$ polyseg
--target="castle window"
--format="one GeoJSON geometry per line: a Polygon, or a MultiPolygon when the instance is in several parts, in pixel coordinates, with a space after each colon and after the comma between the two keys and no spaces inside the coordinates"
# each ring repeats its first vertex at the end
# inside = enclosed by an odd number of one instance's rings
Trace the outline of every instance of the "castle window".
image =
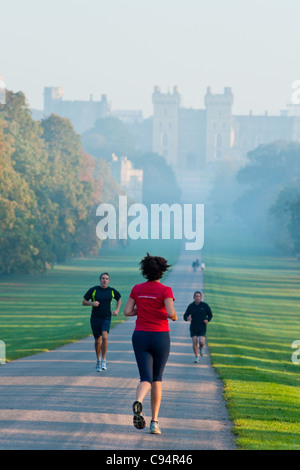
{"type": "Polygon", "coordinates": [[[216,156],[217,158],[221,158],[222,156],[222,140],[221,135],[218,135],[216,141],[216,156]]]}
{"type": "Polygon", "coordinates": [[[163,137],[163,147],[167,147],[168,145],[168,138],[167,134],[164,134],[163,137]]]}

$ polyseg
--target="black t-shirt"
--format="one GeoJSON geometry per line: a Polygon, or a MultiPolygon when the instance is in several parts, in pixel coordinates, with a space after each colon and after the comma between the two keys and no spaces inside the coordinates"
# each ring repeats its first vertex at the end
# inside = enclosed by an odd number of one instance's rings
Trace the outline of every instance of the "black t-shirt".
{"type": "Polygon", "coordinates": [[[185,313],[183,317],[186,322],[188,317],[190,314],[192,318],[191,327],[192,328],[200,328],[204,325],[203,321],[207,319],[209,321],[213,318],[212,312],[208,304],[202,301],[197,306],[195,302],[194,302],[190,304],[187,308],[185,313]]]}
{"type": "Polygon", "coordinates": [[[121,297],[120,293],[115,289],[110,287],[102,288],[100,285],[93,287],[88,290],[84,296],[84,299],[88,301],[99,301],[99,307],[92,307],[92,313],[91,311],[92,318],[96,318],[100,319],[109,318],[111,317],[111,304],[114,298],[117,302],[121,297]]]}

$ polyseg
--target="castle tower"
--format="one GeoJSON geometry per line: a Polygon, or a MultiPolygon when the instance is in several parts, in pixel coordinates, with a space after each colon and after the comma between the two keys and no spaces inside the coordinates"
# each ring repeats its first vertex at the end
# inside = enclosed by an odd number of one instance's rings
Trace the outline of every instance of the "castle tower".
{"type": "Polygon", "coordinates": [[[44,115],[47,116],[51,115],[51,113],[58,113],[59,105],[63,99],[63,89],[60,87],[45,87],[44,90],[44,115]]]}
{"type": "Polygon", "coordinates": [[[153,108],[153,132],[152,151],[165,157],[167,162],[172,166],[178,167],[178,122],[179,112],[180,96],[176,87],[175,86],[172,93],[161,93],[160,88],[156,86],[152,95],[153,108]]]}
{"type": "Polygon", "coordinates": [[[230,87],[224,87],[224,94],[212,94],[209,86],[205,95],[206,117],[206,161],[211,162],[231,156],[231,152],[234,142],[234,133],[232,119],[232,115],[233,95],[230,87]]]}

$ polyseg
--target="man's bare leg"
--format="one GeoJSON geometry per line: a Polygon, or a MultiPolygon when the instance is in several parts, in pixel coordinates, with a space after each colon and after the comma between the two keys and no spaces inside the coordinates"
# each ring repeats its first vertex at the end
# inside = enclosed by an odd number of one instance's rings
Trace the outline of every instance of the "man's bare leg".
{"type": "Polygon", "coordinates": [[[108,332],[104,331],[102,333],[102,338],[101,351],[102,359],[105,360],[106,360],[106,356],[108,347],[108,332]]]}
{"type": "Polygon", "coordinates": [[[193,336],[192,338],[193,350],[196,358],[197,356],[198,358],[199,353],[198,344],[198,338],[197,336],[193,336]]]}

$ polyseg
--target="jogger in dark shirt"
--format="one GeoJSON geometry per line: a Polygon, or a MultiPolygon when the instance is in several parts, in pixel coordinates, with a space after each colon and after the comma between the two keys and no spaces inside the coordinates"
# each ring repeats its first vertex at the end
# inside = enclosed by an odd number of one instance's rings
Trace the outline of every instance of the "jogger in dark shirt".
{"type": "Polygon", "coordinates": [[[197,363],[199,362],[199,349],[200,347],[200,355],[203,356],[203,348],[205,344],[206,329],[208,322],[210,322],[213,316],[210,308],[208,304],[202,301],[202,296],[201,292],[197,291],[194,294],[194,301],[187,308],[185,313],[183,317],[185,321],[190,321],[190,335],[192,338],[193,346],[193,350],[195,354],[195,358],[194,362],[197,363]],[[199,341],[199,348],[198,346],[198,340],[199,341]]]}
{"type": "Polygon", "coordinates": [[[108,335],[110,330],[111,316],[117,316],[121,305],[121,295],[117,290],[108,286],[110,278],[108,273],[102,273],[100,276],[100,285],[90,288],[83,297],[82,305],[92,307],[90,322],[95,342],[95,350],[97,358],[96,371],[107,370],[106,363],[106,358],[108,343],[108,335]],[[117,303],[116,309],[111,312],[112,302],[114,299],[117,303]],[[101,363],[100,360],[100,353],[101,355],[101,363]]]}

